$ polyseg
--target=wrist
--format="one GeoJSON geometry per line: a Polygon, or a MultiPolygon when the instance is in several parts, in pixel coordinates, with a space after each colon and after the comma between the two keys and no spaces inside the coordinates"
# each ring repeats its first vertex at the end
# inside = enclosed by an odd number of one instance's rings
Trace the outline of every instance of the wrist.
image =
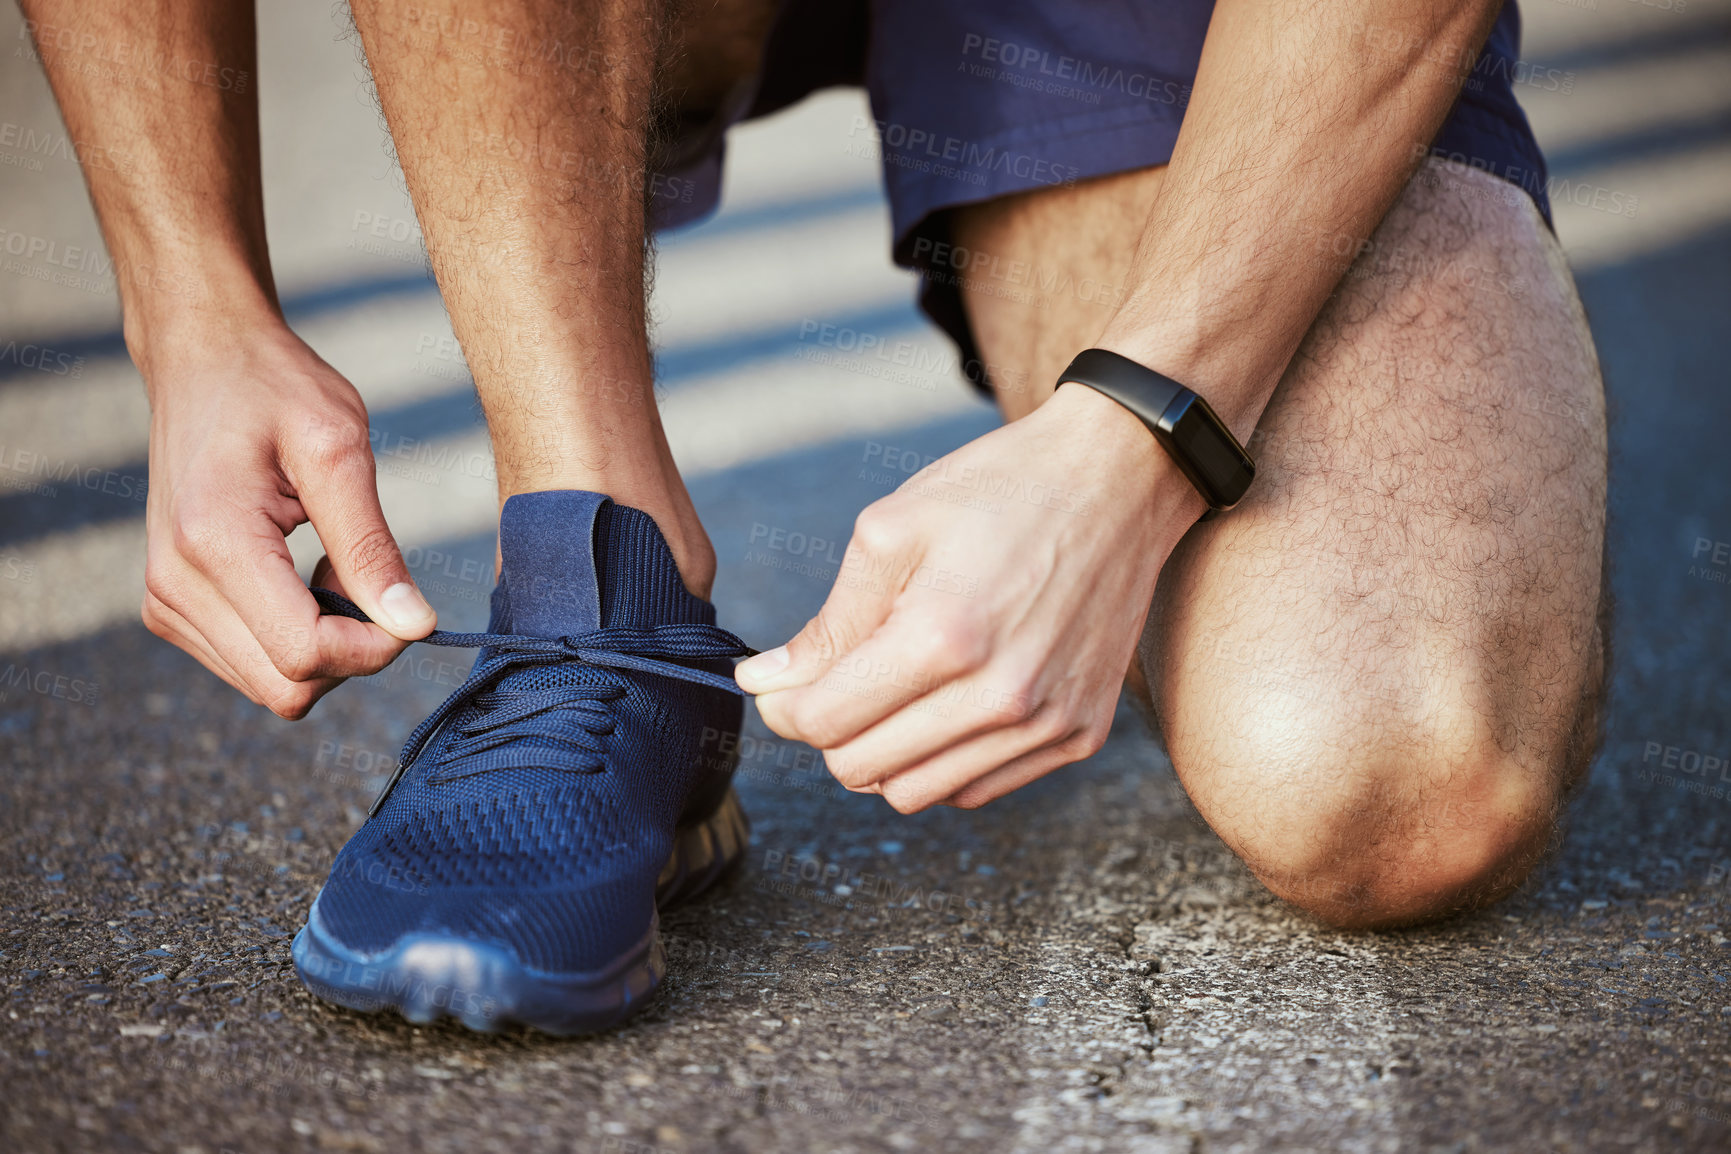
{"type": "Polygon", "coordinates": [[[155,266],[132,265],[115,272],[135,282],[123,294],[123,336],[130,355],[149,387],[157,380],[229,362],[239,347],[296,340],[277,307],[273,292],[253,278],[236,281],[179,277],[166,281],[155,266]]]}
{"type": "Polygon", "coordinates": [[[1135,414],[1111,398],[1087,386],[1073,382],[1062,385],[1037,413],[1046,415],[1061,431],[1061,435],[1087,457],[1091,471],[1110,484],[1113,500],[1126,500],[1149,509],[1151,513],[1189,528],[1207,509],[1205,501],[1150,431],[1135,414]]]}
{"type": "Polygon", "coordinates": [[[1127,302],[1094,346],[1119,354],[1171,378],[1202,397],[1243,444],[1247,444],[1290,358],[1290,351],[1276,357],[1252,329],[1237,338],[1203,339],[1197,330],[1134,320],[1124,315],[1134,302],[1127,302]]]}

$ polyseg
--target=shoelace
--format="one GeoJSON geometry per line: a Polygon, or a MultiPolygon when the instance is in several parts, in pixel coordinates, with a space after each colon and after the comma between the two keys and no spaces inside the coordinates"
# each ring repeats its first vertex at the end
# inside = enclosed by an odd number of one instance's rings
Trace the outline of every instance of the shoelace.
{"type": "MultiPolygon", "coordinates": [[[[490,654],[473,668],[467,680],[409,735],[394,773],[367,813],[372,818],[442,724],[467,704],[475,708],[455,725],[454,737],[438,761],[441,767],[462,762],[462,770],[428,777],[434,783],[505,769],[545,764],[526,753],[533,747],[562,746],[581,754],[571,771],[589,772],[603,768],[601,738],[612,731],[612,703],[625,695],[625,689],[612,685],[575,685],[516,690],[496,683],[513,670],[575,659],[590,665],[663,675],[739,694],[744,692],[732,678],[675,662],[750,656],[756,652],[731,632],[707,624],[672,624],[645,628],[605,628],[558,638],[435,630],[421,642],[437,646],[487,649],[490,654]],[[531,718],[543,718],[532,732],[516,731],[517,724],[531,718]]],[[[326,588],[311,589],[323,613],[371,623],[371,619],[349,599],[326,588]]]]}

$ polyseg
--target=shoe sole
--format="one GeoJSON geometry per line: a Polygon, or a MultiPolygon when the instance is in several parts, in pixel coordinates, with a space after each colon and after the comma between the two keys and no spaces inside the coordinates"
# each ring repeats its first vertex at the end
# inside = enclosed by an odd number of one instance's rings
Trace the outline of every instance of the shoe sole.
{"type": "Polygon", "coordinates": [[[645,936],[605,967],[586,973],[543,972],[520,964],[506,949],[481,942],[434,933],[409,934],[381,954],[364,955],[341,947],[320,930],[316,898],[307,923],[294,937],[291,954],[302,983],[319,998],[364,1013],[396,1008],[409,1021],[424,1025],[449,1016],[476,1032],[493,1033],[520,1023],[559,1037],[591,1033],[617,1025],[643,1007],[665,974],[665,958],[658,931],[658,911],[690,899],[712,886],[743,858],[750,828],[736,796],[732,790],[707,818],[677,829],[674,849],[658,880],[655,906],[645,936]]]}

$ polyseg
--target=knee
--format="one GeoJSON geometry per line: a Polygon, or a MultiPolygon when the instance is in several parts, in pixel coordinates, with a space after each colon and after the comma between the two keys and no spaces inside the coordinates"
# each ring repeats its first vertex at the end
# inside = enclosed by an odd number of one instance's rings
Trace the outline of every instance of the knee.
{"type": "MultiPolygon", "coordinates": [[[[1390,803],[1342,806],[1336,812],[1312,814],[1282,837],[1248,848],[1258,861],[1253,870],[1276,895],[1339,928],[1385,928],[1437,920],[1491,903],[1513,890],[1542,858],[1556,827],[1555,793],[1537,785],[1504,781],[1390,803]]],[[[1523,767],[1494,764],[1463,767],[1469,773],[1495,779],[1526,773],[1523,767]]]]}
{"type": "Polygon", "coordinates": [[[1174,742],[1173,759],[1205,818],[1277,896],[1340,928],[1379,928],[1433,920],[1485,904],[1509,893],[1531,870],[1551,844],[1563,792],[1563,742],[1555,763],[1506,751],[1470,728],[1447,737],[1345,731],[1323,741],[1314,734],[1267,728],[1254,741],[1216,742],[1199,752],[1192,742],[1174,742]]]}

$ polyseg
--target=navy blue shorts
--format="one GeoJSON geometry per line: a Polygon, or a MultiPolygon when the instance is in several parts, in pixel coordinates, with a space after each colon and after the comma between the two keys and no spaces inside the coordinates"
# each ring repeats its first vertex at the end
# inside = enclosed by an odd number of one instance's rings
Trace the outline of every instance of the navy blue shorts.
{"type": "MultiPolygon", "coordinates": [[[[949,238],[948,209],[1009,194],[1168,163],[1186,108],[1212,10],[1212,0],[861,0],[783,0],[754,94],[740,118],[768,115],[828,86],[851,85],[868,89],[875,126],[861,126],[864,145],[876,130],[893,222],[894,260],[927,273],[921,257],[949,238]]],[[[1544,159],[1514,94],[1521,20],[1514,0],[1507,0],[1468,80],[1432,146],[1432,152],[1501,176],[1529,193],[1548,223],[1544,159]]],[[[713,211],[720,186],[721,148],[718,132],[679,167],[681,197],[655,205],[658,225],[680,224],[713,211]]],[[[923,309],[958,342],[966,365],[979,363],[954,278],[928,275],[920,298],[923,309]]],[[[1374,37],[1399,37],[1395,28],[1366,28],[1367,51],[1374,37]]]]}

